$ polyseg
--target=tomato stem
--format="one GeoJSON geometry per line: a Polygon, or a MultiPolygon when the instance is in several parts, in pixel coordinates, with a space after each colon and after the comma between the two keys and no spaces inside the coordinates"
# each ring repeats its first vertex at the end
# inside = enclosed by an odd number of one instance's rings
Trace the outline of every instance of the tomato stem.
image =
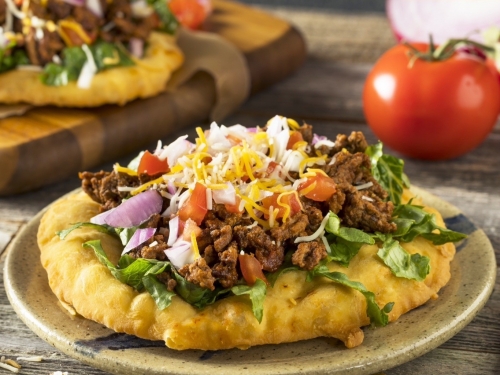
{"type": "Polygon", "coordinates": [[[403,44],[409,48],[408,55],[410,59],[408,65],[410,69],[418,59],[431,62],[442,61],[451,58],[458,48],[471,46],[477,49],[483,53],[488,52],[494,52],[494,48],[468,39],[450,39],[443,44],[436,47],[433,41],[432,33],[429,36],[429,47],[427,51],[421,51],[409,43],[405,42],[403,44]]]}

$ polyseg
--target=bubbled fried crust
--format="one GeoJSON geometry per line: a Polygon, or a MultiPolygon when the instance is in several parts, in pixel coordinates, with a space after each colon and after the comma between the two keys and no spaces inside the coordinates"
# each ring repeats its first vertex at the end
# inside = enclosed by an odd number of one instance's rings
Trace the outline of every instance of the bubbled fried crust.
{"type": "Polygon", "coordinates": [[[180,50],[176,45],[174,37],[163,33],[153,32],[150,36],[144,58],[136,62],[136,65],[127,67],[118,67],[100,72],[94,76],[89,89],[82,89],[73,81],[64,86],[47,86],[40,81],[40,72],[21,70],[13,70],[0,74],[0,103],[11,104],[22,102],[39,106],[46,105],[53,105],[63,107],[93,107],[108,104],[118,104],[122,105],[134,99],[154,96],[165,90],[167,81],[171,78],[171,74],[183,63],[183,56],[180,50]]]}
{"type": "MultiPolygon", "coordinates": [[[[233,348],[247,348],[255,345],[284,343],[324,336],[338,338],[348,347],[355,347],[363,342],[363,326],[370,324],[366,312],[366,301],[360,293],[322,278],[317,278],[310,282],[305,282],[305,271],[293,271],[282,274],[272,288],[268,287],[264,307],[264,314],[261,324],[255,319],[247,296],[231,296],[201,310],[196,309],[178,297],[174,297],[170,306],[160,312],[147,292],[140,293],[115,279],[106,267],[100,263],[91,249],[82,247],[82,243],[91,240],[100,239],[104,249],[112,262],[116,263],[122,251],[122,245],[116,239],[90,228],[83,228],[72,232],[62,241],[54,233],[68,227],[71,223],[86,221],[99,212],[99,205],[82,193],[68,196],[52,205],[42,218],[38,234],[42,265],[46,269],[50,286],[60,300],[74,307],[79,314],[117,331],[135,335],[145,339],[164,340],[168,347],[181,350],[188,349],[215,350],[233,348]]],[[[423,282],[419,282],[395,277],[376,255],[378,249],[376,245],[363,246],[347,268],[330,262],[329,270],[345,273],[349,279],[361,282],[375,295],[378,305],[382,307],[389,302],[396,303],[388,318],[393,321],[406,312],[437,296],[438,292],[450,279],[450,264],[455,252],[454,244],[436,246],[421,237],[410,243],[402,245],[412,254],[417,252],[430,258],[430,273],[423,282]]],[[[438,225],[444,225],[440,215],[435,210],[427,209],[435,214],[438,225]]],[[[224,254],[224,261],[231,261],[231,254],[224,254]]]]}

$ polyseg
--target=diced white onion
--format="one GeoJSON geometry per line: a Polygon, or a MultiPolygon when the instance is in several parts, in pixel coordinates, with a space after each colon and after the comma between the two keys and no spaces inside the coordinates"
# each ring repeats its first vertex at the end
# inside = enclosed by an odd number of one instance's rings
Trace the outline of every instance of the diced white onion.
{"type": "Polygon", "coordinates": [[[178,269],[182,268],[185,265],[194,262],[194,253],[190,242],[179,239],[171,248],[164,250],[164,251],[171,263],[178,269]]]}
{"type": "Polygon", "coordinates": [[[83,44],[82,47],[87,59],[83,66],[77,81],[77,86],[82,89],[86,89],[90,88],[92,80],[97,71],[97,67],[91,52],[89,48],[86,44],[83,44]]]}
{"type": "Polygon", "coordinates": [[[170,220],[169,223],[169,236],[167,242],[167,246],[172,246],[177,240],[179,236],[179,218],[180,217],[176,216],[170,220]]]}

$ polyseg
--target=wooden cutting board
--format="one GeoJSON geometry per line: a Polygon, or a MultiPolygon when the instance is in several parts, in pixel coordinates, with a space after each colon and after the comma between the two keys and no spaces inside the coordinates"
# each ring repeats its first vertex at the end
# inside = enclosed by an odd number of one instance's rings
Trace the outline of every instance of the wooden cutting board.
{"type": "MultiPolygon", "coordinates": [[[[110,105],[92,109],[73,109],[50,107],[35,108],[20,116],[14,116],[0,120],[0,195],[9,195],[28,191],[76,175],[78,171],[87,170],[145,147],[179,129],[207,119],[215,103],[216,95],[214,80],[207,74],[200,71],[172,92],[166,92],[152,98],[134,101],[122,107],[110,105]]],[[[262,11],[234,2],[223,0],[214,0],[214,11],[206,23],[206,30],[217,34],[234,45],[244,56],[250,73],[251,95],[283,79],[303,64],[306,54],[305,43],[300,33],[288,23],[262,11]]]]}

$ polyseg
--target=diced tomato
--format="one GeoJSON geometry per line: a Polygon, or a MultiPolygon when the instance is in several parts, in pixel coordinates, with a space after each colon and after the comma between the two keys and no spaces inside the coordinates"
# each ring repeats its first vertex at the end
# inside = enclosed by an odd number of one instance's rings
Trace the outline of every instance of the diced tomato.
{"type": "Polygon", "coordinates": [[[269,163],[265,173],[265,176],[268,177],[273,174],[273,173],[279,165],[279,164],[273,161],[269,162],[269,163]]]}
{"type": "Polygon", "coordinates": [[[161,173],[165,173],[169,171],[169,167],[167,159],[161,161],[156,155],[152,154],[148,151],[145,151],[139,163],[138,170],[137,172],[140,174],[145,173],[149,175],[155,175],[161,173]]]}
{"type": "Polygon", "coordinates": [[[229,134],[225,137],[234,145],[241,144],[242,141],[243,140],[231,134],[229,134]]]}
{"type": "Polygon", "coordinates": [[[241,199],[237,194],[235,197],[235,204],[225,204],[225,207],[228,212],[233,213],[238,213],[242,212],[239,207],[240,207],[241,199]]]}
{"type": "Polygon", "coordinates": [[[200,183],[196,183],[195,187],[191,195],[184,204],[179,211],[179,218],[184,221],[187,221],[189,218],[195,221],[197,225],[201,225],[202,222],[208,210],[207,207],[206,191],[206,187],[200,183]]]}
{"type": "Polygon", "coordinates": [[[194,0],[171,0],[168,4],[171,10],[174,14],[180,23],[184,26],[191,29],[195,29],[199,28],[207,16],[211,8],[204,3],[210,3],[206,1],[194,0]]]}
{"type": "Polygon", "coordinates": [[[318,172],[315,176],[308,177],[306,181],[302,183],[298,186],[298,190],[299,194],[303,195],[308,198],[315,201],[327,201],[336,191],[336,185],[333,179],[318,172]]]}
{"type": "Polygon", "coordinates": [[[271,196],[267,197],[262,200],[262,206],[268,210],[272,205],[274,209],[278,209],[278,214],[277,212],[276,218],[282,218],[286,212],[286,208],[281,205],[290,206],[290,217],[301,211],[302,206],[296,194],[286,194],[282,195],[280,200],[281,206],[278,202],[278,199],[281,193],[275,193],[271,196]]]}
{"type": "Polygon", "coordinates": [[[263,281],[268,285],[269,285],[268,281],[263,273],[261,264],[253,255],[245,254],[239,254],[238,258],[240,267],[243,277],[249,286],[254,285],[257,279],[261,279],[263,281]]]}
{"type": "Polygon", "coordinates": [[[290,137],[286,148],[288,149],[292,149],[294,145],[298,142],[303,141],[303,137],[301,133],[298,131],[293,131],[290,133],[290,137]]]}

